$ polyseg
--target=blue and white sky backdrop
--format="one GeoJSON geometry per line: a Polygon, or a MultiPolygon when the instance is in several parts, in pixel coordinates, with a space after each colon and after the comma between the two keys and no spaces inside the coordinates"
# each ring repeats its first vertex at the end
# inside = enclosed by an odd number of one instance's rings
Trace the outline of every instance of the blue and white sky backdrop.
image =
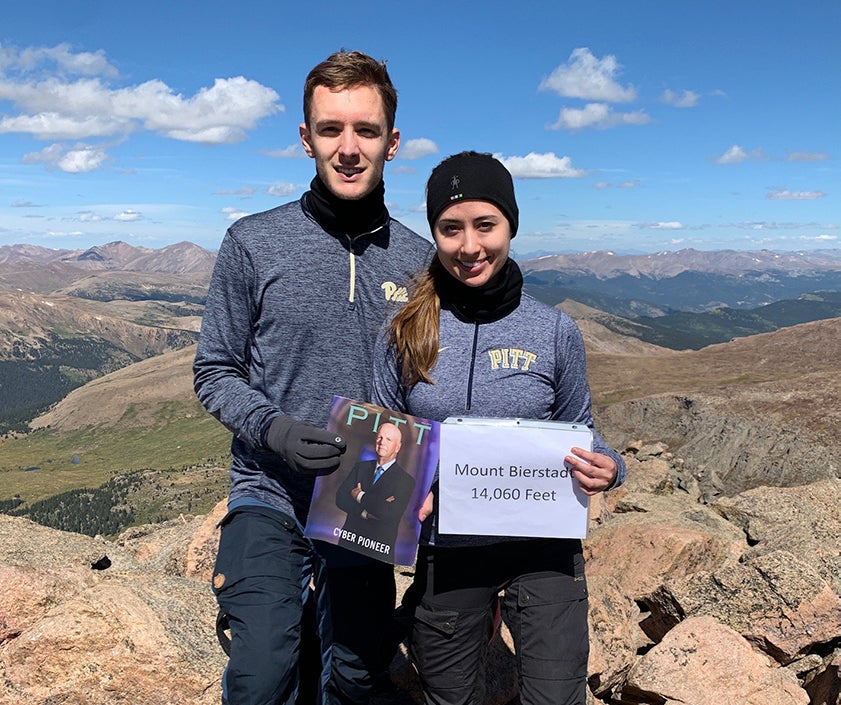
{"type": "Polygon", "coordinates": [[[310,68],[336,49],[359,49],[386,61],[400,96],[397,120],[403,139],[398,157],[386,167],[387,200],[392,214],[425,235],[424,184],[431,169],[445,156],[467,148],[496,153],[514,175],[521,212],[520,233],[514,243],[517,254],[609,250],[620,253],[682,249],[805,250],[839,247],[841,228],[841,2],[764,0],[532,2],[466,1],[321,2],[187,1],[11,0],[0,5],[0,244],[24,243],[75,249],[117,240],[155,249],[184,239],[214,250],[233,219],[298,198],[314,174],[314,163],[303,155],[298,139],[303,79],[310,68]]]}

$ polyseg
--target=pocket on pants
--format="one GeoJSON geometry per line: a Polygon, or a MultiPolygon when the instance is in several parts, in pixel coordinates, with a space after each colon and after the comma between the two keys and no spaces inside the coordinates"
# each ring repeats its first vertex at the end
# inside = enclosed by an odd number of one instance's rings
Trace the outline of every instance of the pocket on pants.
{"type": "Polygon", "coordinates": [[[514,640],[518,659],[523,676],[551,680],[577,678],[586,673],[589,650],[587,589],[583,575],[577,576],[553,574],[532,577],[519,583],[516,590],[516,604],[509,598],[506,612],[514,640]]]}
{"type": "Polygon", "coordinates": [[[471,639],[480,645],[482,640],[472,638],[467,624],[471,621],[468,615],[457,611],[432,609],[420,604],[415,610],[409,646],[412,659],[425,680],[436,687],[448,689],[463,684],[467,670],[464,665],[470,660],[471,639]]]}
{"type": "Polygon", "coordinates": [[[217,598],[224,592],[235,591],[243,579],[272,582],[278,580],[289,583],[294,586],[299,585],[305,547],[295,545],[302,543],[296,537],[293,523],[281,513],[259,510],[238,510],[225,517],[221,523],[221,536],[211,586],[217,598]]]}

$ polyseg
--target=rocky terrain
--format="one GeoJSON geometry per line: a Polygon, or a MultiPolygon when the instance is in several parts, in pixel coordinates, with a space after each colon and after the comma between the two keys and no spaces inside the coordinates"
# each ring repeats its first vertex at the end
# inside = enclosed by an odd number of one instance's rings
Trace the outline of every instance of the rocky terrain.
{"type": "MultiPolygon", "coordinates": [[[[636,705],[735,703],[742,705],[836,705],[839,701],[841,657],[841,479],[827,479],[790,488],[760,487],[707,503],[680,488],[688,466],[662,444],[637,442],[626,447],[629,482],[591,507],[591,533],[585,544],[591,605],[592,643],[589,676],[591,702],[636,705]]],[[[225,510],[222,502],[212,514],[130,529],[113,541],[58,532],[20,518],[0,517],[0,703],[11,705],[79,704],[192,705],[217,704],[224,659],[213,632],[215,604],[208,584],[217,542],[216,524],[225,510]]],[[[486,703],[517,703],[510,641],[504,627],[494,640],[486,703]]],[[[419,703],[416,678],[401,649],[391,666],[396,692],[380,697],[379,703],[419,703]]],[[[397,569],[401,590],[408,584],[410,572],[397,569]]]]}

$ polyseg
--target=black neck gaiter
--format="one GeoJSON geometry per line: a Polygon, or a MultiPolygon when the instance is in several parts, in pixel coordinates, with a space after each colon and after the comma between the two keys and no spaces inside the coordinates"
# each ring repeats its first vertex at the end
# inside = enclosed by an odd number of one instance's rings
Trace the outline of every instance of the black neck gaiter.
{"type": "Polygon", "coordinates": [[[515,261],[509,258],[494,278],[482,286],[476,287],[467,286],[445,271],[437,258],[433,261],[435,287],[443,305],[449,305],[458,313],[461,318],[469,322],[486,323],[498,320],[505,317],[519,306],[522,292],[523,280],[521,270],[515,261]]]}
{"type": "Polygon", "coordinates": [[[320,177],[316,176],[310,184],[310,190],[306,195],[307,206],[317,223],[328,232],[347,234],[353,237],[374,231],[384,226],[389,221],[389,215],[384,202],[384,184],[382,180],[371,193],[358,200],[347,200],[339,198],[329,190],[320,177]]]}

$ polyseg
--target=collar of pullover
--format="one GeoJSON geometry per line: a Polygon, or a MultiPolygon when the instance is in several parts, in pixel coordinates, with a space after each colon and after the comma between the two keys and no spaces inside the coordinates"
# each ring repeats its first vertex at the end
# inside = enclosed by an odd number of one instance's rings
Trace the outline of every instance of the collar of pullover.
{"type": "Polygon", "coordinates": [[[509,258],[498,274],[487,283],[479,287],[471,287],[462,283],[445,271],[436,258],[438,272],[435,278],[435,286],[443,306],[449,306],[462,318],[468,322],[483,323],[492,322],[503,318],[515,310],[519,305],[522,293],[523,279],[521,271],[516,262],[509,258]]]}
{"type": "Polygon", "coordinates": [[[312,216],[323,229],[332,233],[341,233],[354,237],[375,231],[383,227],[389,221],[389,214],[384,201],[384,184],[382,180],[369,195],[357,200],[346,200],[336,197],[317,175],[311,182],[310,189],[305,195],[306,205],[312,216]]]}

